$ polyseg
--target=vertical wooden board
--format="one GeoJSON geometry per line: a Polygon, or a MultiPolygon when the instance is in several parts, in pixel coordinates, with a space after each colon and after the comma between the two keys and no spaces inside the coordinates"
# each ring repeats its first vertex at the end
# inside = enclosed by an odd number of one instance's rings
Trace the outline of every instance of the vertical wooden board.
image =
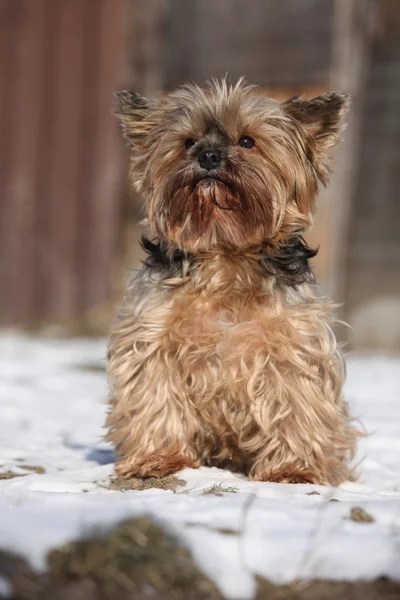
{"type": "Polygon", "coordinates": [[[8,176],[12,154],[13,132],[14,125],[13,114],[13,105],[15,96],[17,55],[15,41],[21,18],[21,3],[3,2],[0,5],[0,142],[0,291],[0,319],[3,324],[9,323],[12,317],[9,306],[9,292],[6,285],[10,268],[10,262],[8,258],[8,246],[9,241],[7,221],[9,211],[6,202],[6,191],[8,184],[8,176]]]}
{"type": "Polygon", "coordinates": [[[4,199],[4,192],[6,183],[10,153],[11,129],[13,125],[12,119],[14,98],[14,88],[16,81],[16,63],[17,55],[15,42],[21,18],[21,2],[16,2],[4,1],[0,3],[0,207],[3,208],[5,204],[4,199]]]}
{"type": "Polygon", "coordinates": [[[46,292],[44,299],[44,313],[48,318],[69,316],[76,312],[78,292],[75,265],[76,224],[78,215],[79,195],[79,172],[82,153],[80,135],[81,126],[83,21],[82,14],[83,0],[52,0],[57,18],[54,42],[52,72],[48,73],[45,85],[54,87],[47,99],[53,104],[48,112],[52,120],[48,140],[49,146],[44,169],[45,182],[43,186],[44,200],[41,210],[45,212],[45,226],[41,233],[41,249],[44,285],[46,292]]]}
{"type": "Polygon", "coordinates": [[[369,73],[366,78],[360,148],[360,166],[357,178],[357,191],[351,213],[348,250],[347,309],[346,317],[355,332],[351,337],[352,346],[358,349],[372,349],[387,352],[398,352],[400,348],[400,205],[398,195],[400,184],[400,121],[399,117],[400,95],[400,6],[396,0],[382,0],[379,5],[380,10],[376,16],[380,27],[371,50],[369,73]]]}
{"type": "Polygon", "coordinates": [[[41,0],[32,3],[27,0],[19,0],[21,11],[17,30],[13,40],[16,50],[15,73],[15,84],[13,88],[13,101],[11,137],[8,156],[7,182],[3,191],[4,211],[2,215],[2,231],[1,242],[6,259],[2,277],[1,312],[1,321],[11,323],[25,321],[30,318],[32,309],[35,265],[34,261],[36,193],[37,158],[39,147],[39,115],[41,99],[40,71],[43,40],[45,1],[41,0]]]}
{"type": "Polygon", "coordinates": [[[317,84],[328,77],[329,71],[331,24],[333,0],[285,0],[281,2],[274,0],[169,0],[170,14],[166,29],[167,42],[165,56],[166,83],[169,88],[191,79],[201,83],[213,76],[222,77],[227,71],[234,80],[243,75],[252,83],[280,85],[310,85],[317,84]]]}
{"type": "Polygon", "coordinates": [[[0,209],[4,208],[4,188],[6,172],[5,163],[7,152],[7,147],[6,140],[8,137],[8,126],[10,122],[9,115],[9,108],[10,104],[8,84],[10,67],[12,68],[9,49],[11,42],[11,37],[13,33],[13,29],[11,25],[12,14],[11,10],[12,8],[9,2],[0,2],[0,167],[0,209]]]}
{"type": "Polygon", "coordinates": [[[89,184],[85,201],[87,210],[86,223],[87,229],[84,233],[85,245],[82,257],[84,301],[87,308],[106,299],[109,291],[113,262],[118,222],[118,207],[119,165],[118,146],[116,142],[117,128],[114,118],[111,113],[113,94],[118,82],[124,28],[123,27],[124,1],[120,0],[100,0],[96,3],[97,19],[96,45],[95,80],[91,94],[91,101],[93,125],[93,139],[91,143],[91,165],[87,175],[89,184]]]}
{"type": "MultiPolygon", "coordinates": [[[[153,94],[159,92],[163,87],[166,68],[166,57],[171,45],[165,45],[165,31],[168,21],[167,17],[171,10],[171,1],[159,0],[129,0],[126,4],[126,60],[123,66],[123,81],[128,82],[132,89],[137,89],[143,94],[153,94]]],[[[179,17],[187,18],[187,23],[192,22],[191,16],[190,3],[185,1],[180,5],[179,17]],[[189,6],[189,13],[185,12],[189,6]]],[[[186,48],[186,55],[181,58],[187,61],[188,48],[186,48]]],[[[180,43],[177,38],[173,45],[180,43]]],[[[192,28],[187,28],[190,33],[192,28]]],[[[174,18],[176,14],[170,16],[174,18]]]]}
{"type": "MultiPolygon", "coordinates": [[[[369,69],[370,53],[371,27],[374,4],[374,0],[366,0],[361,3],[356,0],[335,0],[333,48],[331,79],[331,88],[351,94],[351,109],[347,118],[347,125],[341,145],[335,149],[333,165],[334,176],[326,193],[329,215],[329,238],[327,242],[328,271],[329,277],[326,282],[325,292],[343,305],[347,297],[348,257],[351,213],[355,195],[360,152],[360,135],[364,101],[365,77],[369,69]]],[[[346,308],[342,312],[344,317],[346,308]]]]}
{"type": "Polygon", "coordinates": [[[49,281],[47,265],[50,250],[49,241],[48,181],[49,169],[52,164],[54,140],[54,122],[56,114],[54,76],[55,78],[57,57],[55,49],[58,42],[59,26],[59,0],[45,0],[45,13],[44,36],[41,60],[41,71],[40,84],[42,92],[42,99],[38,117],[40,132],[40,147],[38,153],[37,176],[38,181],[35,204],[36,215],[35,222],[35,246],[34,250],[35,272],[35,281],[32,311],[34,321],[39,322],[47,317],[48,301],[48,289],[49,281]]]}
{"type": "Polygon", "coordinates": [[[91,179],[93,175],[93,152],[96,135],[95,131],[96,125],[94,118],[94,104],[96,100],[97,70],[96,66],[98,54],[98,29],[99,13],[97,0],[87,0],[84,4],[83,24],[84,30],[84,43],[82,57],[82,116],[81,140],[82,154],[80,169],[80,186],[82,201],[79,207],[79,217],[77,221],[75,263],[76,274],[79,290],[78,311],[83,312],[87,307],[85,298],[87,285],[86,278],[86,266],[88,238],[91,234],[90,212],[91,179]]]}

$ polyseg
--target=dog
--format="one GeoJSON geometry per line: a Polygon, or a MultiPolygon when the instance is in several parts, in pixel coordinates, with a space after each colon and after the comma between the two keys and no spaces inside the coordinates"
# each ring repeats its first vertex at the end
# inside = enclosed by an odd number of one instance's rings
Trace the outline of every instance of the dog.
{"type": "Polygon", "coordinates": [[[337,485],[349,478],[359,431],[353,426],[342,393],[344,362],[332,330],[333,306],[316,295],[310,260],[317,254],[304,241],[303,234],[312,226],[319,183],[328,184],[328,152],[338,141],[349,102],[347,94],[330,92],[309,100],[298,96],[281,103],[266,96],[265,90],[239,82],[234,85],[224,81],[212,81],[203,88],[190,84],[151,100],[131,91],[117,92],[115,110],[131,152],[131,182],[145,199],[154,239],[142,239],[147,256],[142,270],[131,281],[111,331],[108,355],[108,374],[111,393],[107,439],[117,447],[116,473],[122,477],[164,476],[188,467],[215,466],[239,472],[256,481],[337,485]]]}

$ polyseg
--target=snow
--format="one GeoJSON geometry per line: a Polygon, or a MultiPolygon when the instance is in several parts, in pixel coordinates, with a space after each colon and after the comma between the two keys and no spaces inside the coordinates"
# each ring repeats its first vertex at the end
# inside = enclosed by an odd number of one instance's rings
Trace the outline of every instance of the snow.
{"type": "MultiPolygon", "coordinates": [[[[353,414],[360,417],[370,435],[360,443],[361,481],[344,483],[339,488],[251,482],[244,477],[214,468],[186,469],[178,475],[188,483],[176,493],[156,489],[122,492],[104,488],[113,470],[112,451],[102,440],[107,392],[105,377],[105,340],[90,340],[37,338],[4,332],[0,337],[0,472],[12,471],[25,476],[0,481],[0,547],[25,555],[36,569],[44,568],[46,551],[56,545],[87,534],[95,528],[108,527],[124,518],[147,513],[177,535],[191,550],[196,561],[214,580],[228,599],[250,599],[255,591],[255,575],[259,574],[279,584],[300,578],[371,579],[384,575],[400,579],[400,357],[360,356],[349,357],[346,393],[353,414]],[[375,519],[373,523],[358,523],[349,519],[351,508],[360,506],[375,519]],[[201,495],[216,484],[237,490],[217,495],[201,495]],[[24,470],[24,466],[44,467],[45,474],[24,470]],[[233,530],[237,535],[230,534],[222,530],[233,530]]],[[[8,581],[1,579],[0,596],[8,594],[8,581]]]]}

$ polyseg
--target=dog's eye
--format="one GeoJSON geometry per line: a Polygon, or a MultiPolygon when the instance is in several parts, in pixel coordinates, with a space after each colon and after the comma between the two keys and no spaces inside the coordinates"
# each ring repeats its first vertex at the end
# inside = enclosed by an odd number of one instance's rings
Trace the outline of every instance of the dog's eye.
{"type": "Polygon", "coordinates": [[[189,149],[195,145],[195,140],[192,139],[192,138],[188,138],[184,140],[184,145],[186,149],[189,149]]]}
{"type": "Polygon", "coordinates": [[[242,148],[249,149],[253,148],[255,144],[255,142],[252,137],[247,136],[245,136],[241,138],[240,137],[239,144],[242,148]]]}

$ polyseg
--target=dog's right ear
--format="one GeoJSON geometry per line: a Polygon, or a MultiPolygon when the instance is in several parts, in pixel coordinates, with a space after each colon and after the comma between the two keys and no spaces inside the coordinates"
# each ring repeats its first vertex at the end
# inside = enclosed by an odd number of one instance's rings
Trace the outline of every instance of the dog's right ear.
{"type": "Polygon", "coordinates": [[[115,99],[113,112],[117,117],[120,122],[124,138],[132,146],[137,148],[141,147],[152,125],[149,118],[150,108],[151,102],[146,98],[135,92],[127,90],[122,90],[114,94],[115,99]]]}

